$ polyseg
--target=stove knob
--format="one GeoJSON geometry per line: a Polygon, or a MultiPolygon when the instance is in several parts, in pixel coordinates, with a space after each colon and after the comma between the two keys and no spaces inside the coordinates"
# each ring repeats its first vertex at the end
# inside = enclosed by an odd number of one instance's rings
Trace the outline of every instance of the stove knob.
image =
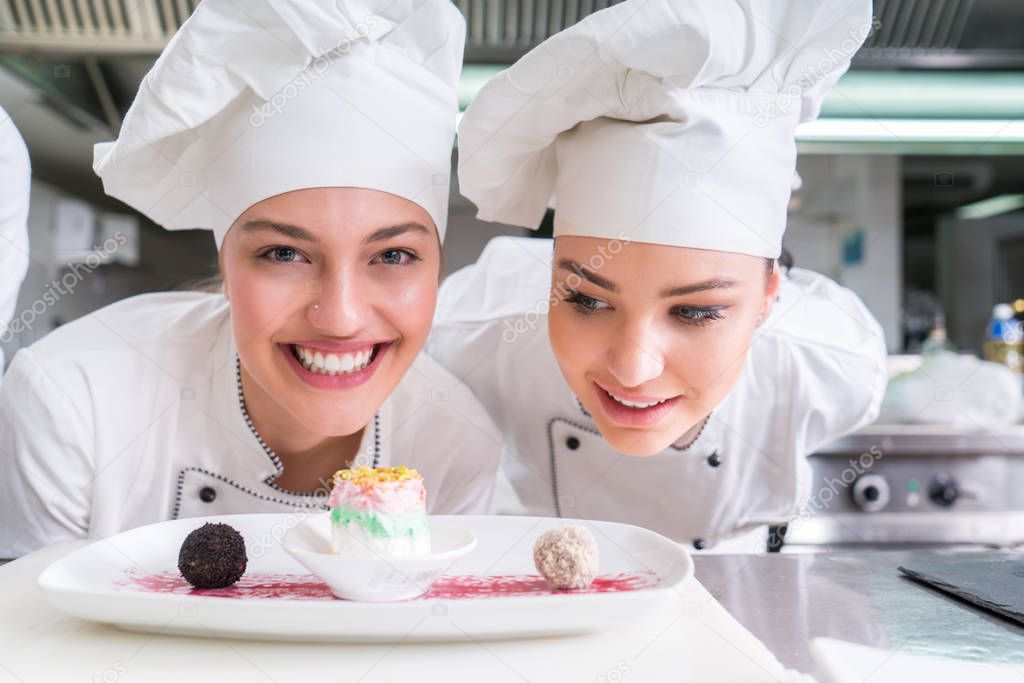
{"type": "Polygon", "coordinates": [[[948,507],[953,505],[959,497],[960,493],[955,480],[952,476],[946,473],[939,473],[933,480],[929,487],[928,494],[931,501],[937,505],[948,507]]]}
{"type": "Polygon", "coordinates": [[[878,474],[864,474],[854,481],[851,491],[853,501],[860,509],[866,512],[875,512],[884,509],[890,500],[890,488],[886,479],[878,474]]]}

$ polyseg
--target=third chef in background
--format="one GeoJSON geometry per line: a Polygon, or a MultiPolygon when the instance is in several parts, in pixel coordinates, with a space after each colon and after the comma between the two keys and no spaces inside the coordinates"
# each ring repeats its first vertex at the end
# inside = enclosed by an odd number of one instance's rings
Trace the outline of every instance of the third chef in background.
{"type": "MultiPolygon", "coordinates": [[[[29,266],[28,216],[31,172],[29,156],[24,141],[7,113],[0,107],[0,187],[4,193],[0,205],[0,345],[14,337],[14,329],[7,328],[15,314],[19,291],[29,266]]],[[[0,347],[0,376],[3,372],[5,361],[3,347],[0,347]]]]}

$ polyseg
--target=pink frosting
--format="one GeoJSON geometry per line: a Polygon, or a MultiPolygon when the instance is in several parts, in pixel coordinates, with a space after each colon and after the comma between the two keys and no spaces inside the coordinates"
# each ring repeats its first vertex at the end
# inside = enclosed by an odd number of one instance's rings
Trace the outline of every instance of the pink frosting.
{"type": "Polygon", "coordinates": [[[338,479],[330,495],[329,502],[331,507],[344,507],[360,510],[372,510],[392,514],[416,512],[425,513],[425,490],[421,479],[412,479],[390,482],[381,482],[370,485],[356,484],[349,480],[338,479]]]}

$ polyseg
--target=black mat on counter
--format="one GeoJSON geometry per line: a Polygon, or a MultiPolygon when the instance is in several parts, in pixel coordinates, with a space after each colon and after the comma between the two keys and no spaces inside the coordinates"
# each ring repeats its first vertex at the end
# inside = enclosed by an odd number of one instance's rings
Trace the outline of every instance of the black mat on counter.
{"type": "Polygon", "coordinates": [[[929,561],[917,563],[910,566],[899,566],[899,570],[907,576],[987,610],[1024,625],[1024,556],[991,561],[980,561],[976,559],[929,561]]]}

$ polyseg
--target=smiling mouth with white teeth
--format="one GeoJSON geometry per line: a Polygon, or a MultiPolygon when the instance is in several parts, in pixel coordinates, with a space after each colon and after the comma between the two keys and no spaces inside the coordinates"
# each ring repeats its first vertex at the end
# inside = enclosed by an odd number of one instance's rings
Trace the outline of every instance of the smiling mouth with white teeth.
{"type": "Polygon", "coordinates": [[[620,398],[609,391],[604,390],[606,394],[618,403],[626,407],[634,409],[645,409],[659,405],[669,400],[668,398],[653,402],[647,403],[639,403],[620,398]]]}
{"type": "Polygon", "coordinates": [[[320,350],[303,347],[296,344],[290,344],[292,354],[305,369],[315,374],[334,376],[356,373],[365,369],[371,364],[379,351],[381,344],[375,344],[371,347],[358,352],[348,353],[326,353],[320,350]]]}

